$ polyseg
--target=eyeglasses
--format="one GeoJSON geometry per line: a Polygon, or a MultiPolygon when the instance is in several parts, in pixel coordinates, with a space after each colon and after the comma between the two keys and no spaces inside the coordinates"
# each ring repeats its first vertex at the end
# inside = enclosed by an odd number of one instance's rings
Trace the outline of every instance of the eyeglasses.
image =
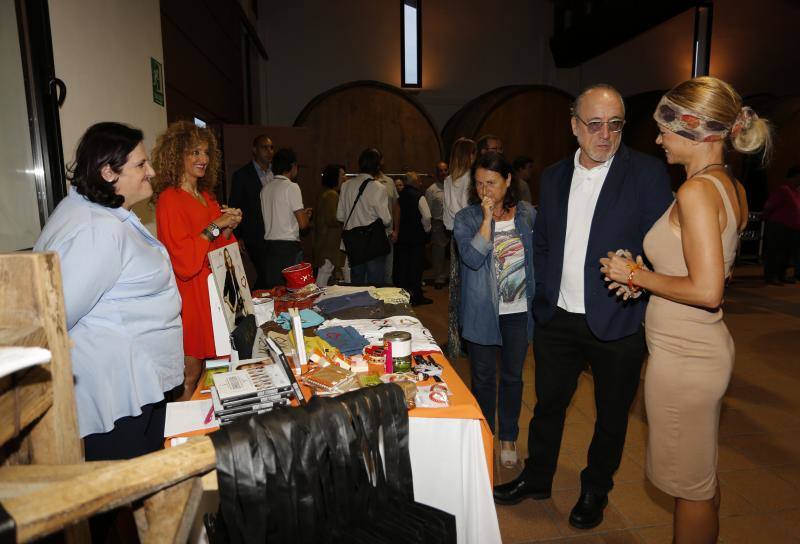
{"type": "Polygon", "coordinates": [[[602,129],[603,125],[607,125],[610,133],[618,133],[622,131],[625,123],[625,119],[614,119],[607,121],[594,121],[586,122],[574,113],[573,116],[580,121],[586,126],[589,133],[594,134],[599,133],[602,129]]]}

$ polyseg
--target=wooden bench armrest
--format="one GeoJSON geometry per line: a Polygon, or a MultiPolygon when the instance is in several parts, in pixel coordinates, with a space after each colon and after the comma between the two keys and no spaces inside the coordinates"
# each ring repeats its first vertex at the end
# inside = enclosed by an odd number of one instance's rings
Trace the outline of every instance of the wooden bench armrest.
{"type": "Polygon", "coordinates": [[[97,470],[81,471],[76,475],[55,481],[25,494],[2,500],[2,505],[17,523],[17,542],[25,542],[42,537],[97,514],[146,497],[194,477],[207,473],[215,468],[216,460],[212,441],[207,437],[197,437],[180,446],[160,451],[130,460],[105,463],[97,470]]]}

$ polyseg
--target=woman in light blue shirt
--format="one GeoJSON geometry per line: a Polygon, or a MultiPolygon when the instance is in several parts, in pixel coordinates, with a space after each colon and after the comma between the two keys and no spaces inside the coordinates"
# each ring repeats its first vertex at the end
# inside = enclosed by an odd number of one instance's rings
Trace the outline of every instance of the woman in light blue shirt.
{"type": "Polygon", "coordinates": [[[160,449],[163,442],[165,395],[183,383],[183,363],[181,303],[168,255],[164,247],[140,222],[130,207],[152,195],[151,179],[154,173],[148,161],[141,131],[121,124],[106,122],[92,125],[82,137],[69,173],[72,190],[59,204],[45,226],[34,247],[34,251],[56,251],[60,257],[69,336],[74,344],[71,353],[79,429],[84,442],[86,460],[126,459],[160,449]]]}

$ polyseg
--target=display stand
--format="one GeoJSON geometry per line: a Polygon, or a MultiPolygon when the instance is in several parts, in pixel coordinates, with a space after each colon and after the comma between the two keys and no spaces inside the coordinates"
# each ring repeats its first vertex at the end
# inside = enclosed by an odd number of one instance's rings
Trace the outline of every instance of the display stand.
{"type": "Polygon", "coordinates": [[[230,336],[234,329],[237,319],[247,315],[254,314],[254,308],[241,257],[238,243],[231,243],[222,247],[209,252],[208,256],[211,272],[208,277],[209,297],[216,356],[219,358],[230,355],[232,364],[238,361],[238,354],[232,349],[230,336]]]}
{"type": "Polygon", "coordinates": [[[215,284],[213,274],[209,274],[207,279],[212,323],[212,329],[214,337],[216,355],[219,358],[233,354],[230,342],[230,332],[222,306],[222,302],[215,284]]]}
{"type": "Polygon", "coordinates": [[[0,346],[42,347],[51,351],[51,363],[19,371],[0,380],[0,445],[0,504],[15,523],[14,537],[17,542],[31,541],[64,529],[67,542],[89,542],[88,526],[83,521],[94,515],[142,499],[134,513],[141,542],[185,542],[199,501],[201,490],[199,477],[215,468],[215,453],[209,438],[197,438],[182,446],[125,461],[84,463],[76,416],[69,338],[67,334],[59,260],[55,253],[19,253],[0,255],[0,346]]]}

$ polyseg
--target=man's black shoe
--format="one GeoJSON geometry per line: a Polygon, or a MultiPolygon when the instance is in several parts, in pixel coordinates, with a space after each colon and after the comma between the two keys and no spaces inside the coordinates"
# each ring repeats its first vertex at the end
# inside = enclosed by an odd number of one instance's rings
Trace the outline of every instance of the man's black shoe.
{"type": "Polygon", "coordinates": [[[580,529],[590,529],[599,525],[603,520],[603,512],[608,502],[607,494],[603,494],[590,492],[583,492],[571,512],[569,518],[569,523],[574,527],[580,529]]]}
{"type": "Polygon", "coordinates": [[[507,483],[498,485],[494,487],[493,491],[494,503],[502,505],[511,505],[516,504],[527,498],[531,498],[535,500],[541,500],[550,498],[551,494],[551,489],[536,488],[526,481],[523,475],[507,483]]]}

